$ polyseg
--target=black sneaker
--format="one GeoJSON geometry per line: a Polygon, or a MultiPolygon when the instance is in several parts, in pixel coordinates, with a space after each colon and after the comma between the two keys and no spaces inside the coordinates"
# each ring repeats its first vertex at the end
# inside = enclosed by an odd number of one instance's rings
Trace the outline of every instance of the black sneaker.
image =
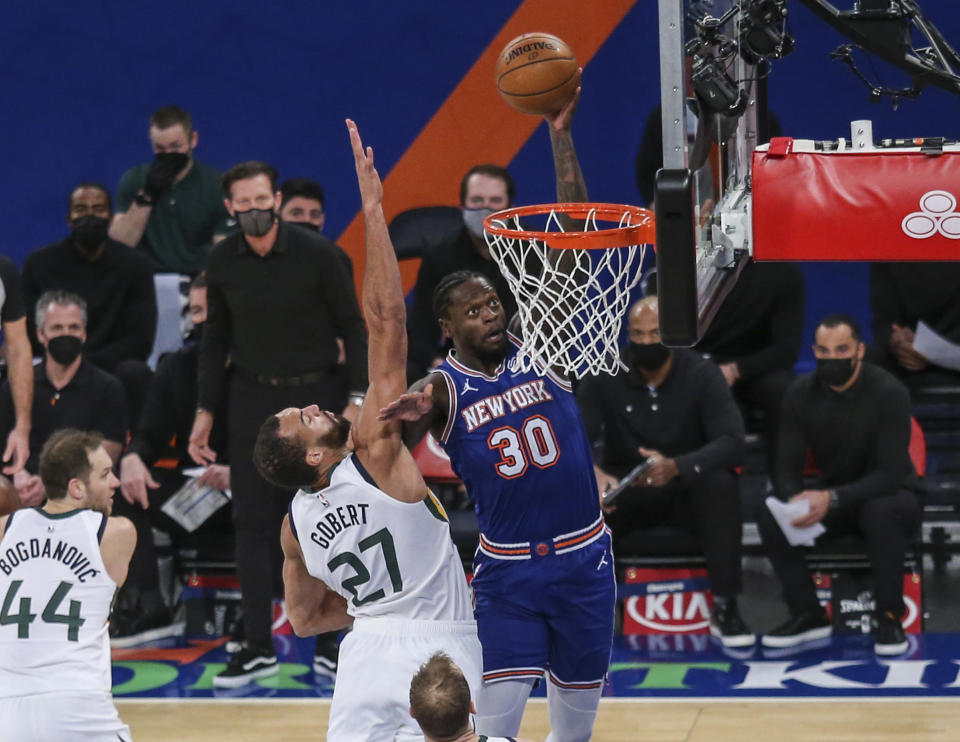
{"type": "Polygon", "coordinates": [[[874,649],[876,654],[884,656],[899,655],[908,650],[909,646],[900,619],[893,613],[888,611],[873,617],[874,649]]]}
{"type": "Polygon", "coordinates": [[[792,647],[803,643],[830,637],[832,633],[832,626],[824,611],[815,612],[809,611],[792,616],[784,623],[772,631],[764,635],[761,640],[763,646],[773,648],[792,647]]]}
{"type": "Polygon", "coordinates": [[[112,648],[126,648],[172,636],[181,636],[184,632],[184,622],[174,622],[169,609],[164,609],[146,614],[132,611],[114,612],[111,616],[109,628],[110,644],[112,648]]]}
{"type": "Polygon", "coordinates": [[[213,678],[213,686],[217,688],[236,688],[244,686],[257,678],[275,675],[279,669],[278,661],[275,649],[272,645],[253,645],[245,642],[241,649],[230,657],[227,667],[213,678]]]}
{"type": "Polygon", "coordinates": [[[313,668],[314,672],[332,677],[336,676],[338,664],[339,644],[336,631],[330,633],[318,635],[313,662],[313,668]]]}
{"type": "Polygon", "coordinates": [[[710,633],[726,647],[734,648],[753,647],[756,641],[756,637],[745,624],[739,612],[735,598],[722,602],[715,602],[710,621],[710,633]]]}
{"type": "Polygon", "coordinates": [[[232,655],[240,651],[243,647],[244,639],[244,631],[243,618],[241,617],[235,622],[230,630],[230,634],[228,640],[225,645],[225,650],[228,654],[232,655]]]}

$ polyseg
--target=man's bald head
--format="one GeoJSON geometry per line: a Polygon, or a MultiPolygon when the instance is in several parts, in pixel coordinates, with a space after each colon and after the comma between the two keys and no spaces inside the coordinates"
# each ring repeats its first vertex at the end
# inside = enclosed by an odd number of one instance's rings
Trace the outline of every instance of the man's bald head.
{"type": "Polygon", "coordinates": [[[658,318],[658,300],[656,295],[651,295],[643,298],[634,303],[630,310],[628,317],[628,322],[633,322],[635,318],[638,319],[642,316],[652,316],[658,318]]]}

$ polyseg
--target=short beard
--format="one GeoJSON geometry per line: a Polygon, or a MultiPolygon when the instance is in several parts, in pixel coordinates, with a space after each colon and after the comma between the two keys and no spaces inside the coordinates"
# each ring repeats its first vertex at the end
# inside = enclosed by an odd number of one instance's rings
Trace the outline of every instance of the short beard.
{"type": "Polygon", "coordinates": [[[321,438],[321,444],[327,448],[336,449],[340,449],[344,447],[348,440],[351,427],[350,421],[340,415],[334,415],[335,427],[321,438]]]}

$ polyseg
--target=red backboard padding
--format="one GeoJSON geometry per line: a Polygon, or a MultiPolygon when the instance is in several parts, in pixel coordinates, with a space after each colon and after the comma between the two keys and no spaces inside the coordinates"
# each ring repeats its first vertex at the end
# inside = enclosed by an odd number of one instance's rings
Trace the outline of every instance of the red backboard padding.
{"type": "Polygon", "coordinates": [[[946,151],[934,156],[915,151],[848,153],[796,152],[788,138],[772,141],[770,151],[758,150],[753,153],[752,166],[754,259],[763,260],[858,261],[960,260],[960,151],[946,151]]]}

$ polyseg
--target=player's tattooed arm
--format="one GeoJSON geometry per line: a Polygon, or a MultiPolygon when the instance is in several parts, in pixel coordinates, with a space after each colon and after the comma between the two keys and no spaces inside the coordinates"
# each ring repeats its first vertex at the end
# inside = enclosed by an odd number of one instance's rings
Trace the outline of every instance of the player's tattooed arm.
{"type": "Polygon", "coordinates": [[[571,135],[571,126],[580,96],[579,87],[571,100],[557,113],[545,116],[550,134],[556,177],[557,196],[558,202],[588,202],[588,192],[571,135]]]}

